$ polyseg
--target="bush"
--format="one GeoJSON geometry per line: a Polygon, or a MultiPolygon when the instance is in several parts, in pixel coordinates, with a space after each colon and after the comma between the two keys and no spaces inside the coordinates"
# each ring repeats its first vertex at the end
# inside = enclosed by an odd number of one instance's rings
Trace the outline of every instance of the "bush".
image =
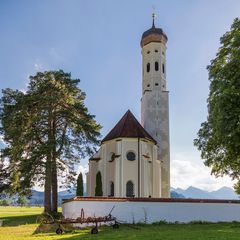
{"type": "Polygon", "coordinates": [[[9,206],[10,205],[10,201],[6,199],[2,199],[4,200],[0,200],[0,206],[9,206]]]}

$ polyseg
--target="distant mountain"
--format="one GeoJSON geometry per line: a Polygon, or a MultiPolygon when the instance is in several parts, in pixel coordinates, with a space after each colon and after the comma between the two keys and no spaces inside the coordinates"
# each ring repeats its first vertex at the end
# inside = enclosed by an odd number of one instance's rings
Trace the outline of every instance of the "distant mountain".
{"type": "Polygon", "coordinates": [[[215,196],[216,198],[223,199],[240,199],[240,196],[235,193],[232,188],[224,187],[221,188],[216,191],[212,191],[211,194],[215,196]]]}
{"type": "Polygon", "coordinates": [[[232,188],[227,187],[223,187],[215,191],[207,191],[194,187],[190,186],[190,187],[186,189],[176,188],[177,189],[172,188],[172,191],[177,192],[175,193],[181,194],[185,196],[185,198],[189,198],[212,199],[240,199],[240,196],[236,194],[232,188]]]}
{"type": "Polygon", "coordinates": [[[187,198],[202,198],[207,199],[212,198],[211,194],[210,194],[207,192],[203,190],[190,186],[190,187],[185,190],[179,189],[174,190],[178,193],[182,194],[187,198]]]}
{"type": "MultiPolygon", "coordinates": [[[[43,205],[44,201],[44,192],[33,190],[32,191],[32,195],[28,200],[29,204],[34,205],[43,205]]],[[[74,194],[71,190],[70,192],[66,190],[67,191],[62,191],[58,192],[58,204],[60,205],[62,203],[62,199],[66,199],[70,198],[75,197],[75,192],[74,194]]]]}
{"type": "Polygon", "coordinates": [[[171,190],[170,195],[171,193],[171,198],[184,198],[186,197],[182,194],[178,193],[175,191],[171,190]]]}
{"type": "MultiPolygon", "coordinates": [[[[236,194],[232,188],[227,187],[223,187],[215,191],[210,191],[212,192],[207,191],[194,187],[190,186],[190,187],[184,190],[185,189],[177,188],[171,188],[171,198],[188,198],[197,199],[195,198],[202,199],[240,199],[240,196],[236,194]]],[[[43,205],[44,201],[44,192],[33,190],[32,191],[32,196],[28,199],[28,203],[31,205],[43,205]]],[[[76,190],[74,189],[69,190],[71,191],[66,190],[58,192],[58,204],[61,205],[63,199],[67,199],[72,198],[76,196],[75,192],[76,190]]],[[[18,197],[17,193],[16,195],[12,196],[13,197],[2,196],[3,198],[8,199],[12,202],[13,205],[15,205],[18,197]]],[[[83,195],[86,196],[86,193],[83,195]]],[[[1,199],[1,194],[0,197],[1,199]]]]}

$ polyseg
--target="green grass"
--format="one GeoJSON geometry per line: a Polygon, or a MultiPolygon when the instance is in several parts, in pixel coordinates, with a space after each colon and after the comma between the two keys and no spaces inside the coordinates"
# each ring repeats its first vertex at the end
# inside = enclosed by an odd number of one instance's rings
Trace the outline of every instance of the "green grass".
{"type": "Polygon", "coordinates": [[[55,232],[49,233],[34,234],[38,226],[36,223],[36,219],[43,209],[35,207],[28,208],[6,207],[0,207],[0,219],[4,219],[4,226],[0,228],[0,240],[27,240],[31,239],[40,240],[61,239],[65,240],[90,239],[102,239],[106,240],[115,239],[121,239],[132,240],[137,239],[144,240],[142,239],[159,240],[163,239],[166,240],[181,240],[179,239],[188,240],[209,240],[207,239],[216,240],[235,240],[240,239],[240,223],[228,223],[206,224],[197,223],[193,224],[164,224],[164,223],[148,225],[133,225],[135,226],[120,225],[119,229],[115,230],[110,227],[101,227],[98,235],[92,235],[89,233],[91,229],[79,230],[69,233],[65,233],[60,236],[55,234],[55,232]]]}

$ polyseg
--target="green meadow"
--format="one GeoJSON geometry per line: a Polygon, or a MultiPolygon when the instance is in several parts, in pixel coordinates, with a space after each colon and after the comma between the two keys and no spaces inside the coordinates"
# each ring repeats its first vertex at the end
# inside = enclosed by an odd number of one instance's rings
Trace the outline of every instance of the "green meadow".
{"type": "Polygon", "coordinates": [[[213,240],[240,239],[240,223],[203,223],[181,224],[174,224],[158,223],[150,225],[139,224],[133,225],[120,225],[120,229],[113,229],[108,226],[101,227],[97,235],[90,235],[90,229],[76,230],[69,231],[58,236],[55,232],[56,226],[47,226],[48,232],[40,233],[36,233],[39,228],[39,224],[36,223],[36,219],[42,213],[43,209],[39,207],[0,207],[0,219],[3,220],[3,225],[0,229],[0,240],[27,240],[34,239],[38,240],[59,239],[71,240],[84,239],[130,239],[136,239],[171,240],[169,239],[176,240],[180,239],[187,240],[193,239],[196,240],[204,240],[209,239],[213,240]]]}

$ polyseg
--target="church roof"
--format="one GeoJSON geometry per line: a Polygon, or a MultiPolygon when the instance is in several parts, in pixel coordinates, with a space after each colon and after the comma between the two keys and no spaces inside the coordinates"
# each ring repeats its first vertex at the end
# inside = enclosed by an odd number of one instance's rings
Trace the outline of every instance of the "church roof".
{"type": "Polygon", "coordinates": [[[131,112],[129,109],[115,126],[106,136],[102,141],[103,142],[117,138],[125,137],[126,138],[144,138],[152,141],[156,144],[157,143],[156,141],[141,125],[131,112]]]}
{"type": "Polygon", "coordinates": [[[153,23],[151,28],[146,31],[142,34],[141,43],[141,47],[145,46],[146,45],[151,42],[163,42],[163,41],[167,42],[168,39],[167,36],[161,28],[157,28],[155,27],[154,18],[153,19],[153,23]]]}
{"type": "Polygon", "coordinates": [[[163,30],[160,28],[155,28],[155,26],[152,26],[151,28],[146,31],[142,34],[142,39],[152,34],[164,35],[166,38],[167,40],[167,37],[163,30]]]}

